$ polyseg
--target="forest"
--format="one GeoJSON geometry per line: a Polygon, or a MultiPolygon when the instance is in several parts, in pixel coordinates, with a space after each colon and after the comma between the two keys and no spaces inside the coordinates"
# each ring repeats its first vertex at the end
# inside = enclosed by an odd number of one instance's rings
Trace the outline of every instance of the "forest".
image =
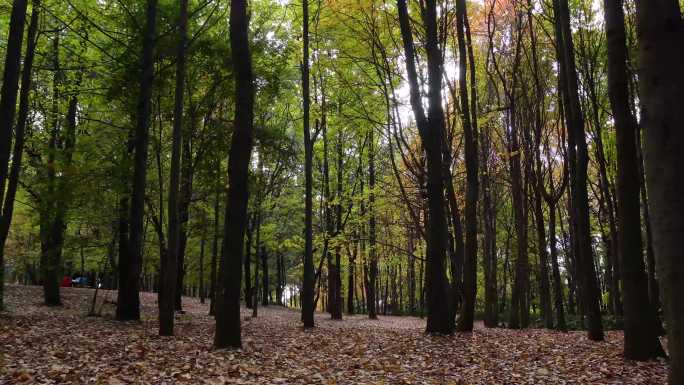
{"type": "Polygon", "coordinates": [[[678,166],[684,141],[684,20],[677,0],[0,0],[0,304],[0,383],[145,384],[684,384],[684,195],[684,175],[678,166]]]}

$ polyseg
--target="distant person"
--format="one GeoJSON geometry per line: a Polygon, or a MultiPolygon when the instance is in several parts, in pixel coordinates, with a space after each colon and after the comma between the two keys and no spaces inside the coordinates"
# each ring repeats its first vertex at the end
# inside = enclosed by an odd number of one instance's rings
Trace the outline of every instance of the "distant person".
{"type": "Polygon", "coordinates": [[[71,287],[72,285],[72,278],[67,275],[66,274],[63,278],[61,285],[61,287],[71,287]]]}

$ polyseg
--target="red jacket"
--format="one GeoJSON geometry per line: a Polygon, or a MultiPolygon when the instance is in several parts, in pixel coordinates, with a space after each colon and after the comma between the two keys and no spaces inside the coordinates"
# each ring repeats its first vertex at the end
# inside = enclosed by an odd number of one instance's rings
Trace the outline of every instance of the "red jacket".
{"type": "Polygon", "coordinates": [[[72,281],[71,277],[67,276],[64,276],[61,285],[61,287],[71,287],[72,285],[72,281]]]}

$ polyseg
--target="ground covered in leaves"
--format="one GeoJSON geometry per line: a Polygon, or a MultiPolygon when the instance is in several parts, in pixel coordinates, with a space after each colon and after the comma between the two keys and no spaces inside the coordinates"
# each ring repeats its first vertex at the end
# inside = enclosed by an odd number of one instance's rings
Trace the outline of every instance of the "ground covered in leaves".
{"type": "MultiPolygon", "coordinates": [[[[608,331],[606,343],[591,343],[579,332],[564,333],[542,330],[477,329],[474,333],[432,338],[423,334],[424,320],[410,317],[382,317],[377,321],[370,321],[361,316],[346,317],[344,321],[333,321],[323,314],[317,315],[317,328],[306,331],[300,328],[298,311],[273,306],[259,309],[259,316],[253,320],[245,309],[243,316],[243,349],[236,351],[214,351],[210,350],[214,329],[214,319],[208,316],[208,306],[200,304],[196,299],[184,299],[186,314],[177,316],[176,337],[157,337],[156,294],[142,293],[143,321],[123,323],[112,320],[113,304],[105,304],[104,317],[86,317],[92,289],[67,288],[62,291],[64,307],[48,308],[40,304],[42,292],[38,287],[8,286],[5,293],[8,311],[0,316],[0,384],[31,383],[120,384],[665,384],[667,365],[664,361],[644,363],[626,362],[621,357],[622,333],[608,331]]],[[[115,300],[115,292],[101,292],[104,299],[115,300]]]]}

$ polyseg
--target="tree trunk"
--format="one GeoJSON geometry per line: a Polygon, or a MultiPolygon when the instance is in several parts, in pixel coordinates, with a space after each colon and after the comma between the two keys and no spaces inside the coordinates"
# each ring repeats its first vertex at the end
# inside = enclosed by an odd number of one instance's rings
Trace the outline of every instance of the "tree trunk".
{"type": "MultiPolygon", "coordinates": [[[[27,47],[21,77],[21,87],[19,101],[19,113],[15,129],[14,146],[12,156],[12,162],[9,172],[7,190],[4,194],[0,193],[0,205],[2,213],[0,217],[0,312],[4,307],[4,251],[12,219],[16,193],[19,181],[24,145],[25,131],[29,107],[29,95],[31,90],[32,70],[37,38],[38,21],[40,10],[40,0],[34,0],[31,18],[27,38],[27,47]]],[[[5,108],[4,104],[0,103],[0,111],[5,108]]],[[[4,99],[4,88],[0,96],[4,99]]],[[[0,119],[5,123],[5,116],[0,119]]],[[[0,132],[4,132],[4,128],[0,128],[0,132]]],[[[7,85],[7,79],[2,83],[7,85]]],[[[4,67],[7,69],[7,62],[4,67]]]]}
{"type": "Polygon", "coordinates": [[[217,157],[215,162],[216,166],[216,179],[214,208],[213,229],[212,251],[210,275],[210,300],[211,298],[209,315],[214,315],[215,313],[216,296],[217,286],[217,274],[218,252],[219,227],[220,205],[220,198],[222,186],[221,181],[221,166],[220,159],[217,157]]]}
{"type": "Polygon", "coordinates": [[[281,251],[277,255],[277,274],[276,297],[276,304],[282,306],[284,305],[282,300],[284,287],[285,287],[285,276],[283,255],[281,251]]]}
{"type": "Polygon", "coordinates": [[[187,36],[188,0],[180,0],[180,5],[178,27],[178,48],[176,60],[176,73],[175,92],[171,161],[168,201],[168,250],[166,254],[166,258],[162,258],[160,265],[163,272],[159,301],[159,334],[165,336],[174,335],[174,305],[176,296],[182,294],[183,285],[177,285],[180,244],[179,193],[181,152],[182,144],[182,129],[185,65],[185,49],[187,36]]]}
{"type": "Polygon", "coordinates": [[[269,281],[268,260],[268,254],[264,247],[261,255],[262,271],[262,292],[261,290],[262,297],[261,301],[263,306],[269,306],[269,295],[270,285],[269,281]]]}
{"type": "Polygon", "coordinates": [[[409,315],[416,315],[416,299],[415,294],[416,288],[415,255],[414,230],[412,226],[407,226],[407,236],[408,262],[407,272],[408,288],[408,311],[409,315]]]}
{"type": "Polygon", "coordinates": [[[27,0],[14,0],[12,4],[12,9],[10,18],[9,31],[7,38],[6,55],[4,69],[2,86],[0,90],[0,191],[4,195],[8,172],[12,139],[12,129],[16,108],[17,92],[19,87],[21,54],[27,8],[27,0]]]}
{"type": "Polygon", "coordinates": [[[302,84],[303,101],[302,103],[303,111],[303,124],[305,159],[305,164],[304,168],[305,178],[305,225],[304,234],[305,242],[303,268],[303,279],[301,296],[302,308],[302,321],[305,328],[309,328],[314,327],[314,288],[315,282],[313,261],[312,206],[312,182],[313,144],[310,131],[310,118],[309,114],[310,106],[309,72],[309,22],[308,1],[302,1],[303,33],[302,84]]]}
{"type": "MultiPolygon", "coordinates": [[[[463,305],[461,310],[457,329],[461,332],[470,332],[473,328],[475,306],[477,287],[477,219],[478,182],[478,136],[476,122],[477,118],[476,103],[477,96],[475,92],[476,87],[472,87],[472,111],[468,103],[468,95],[466,71],[466,48],[464,36],[464,27],[467,22],[466,0],[457,0],[456,4],[457,12],[457,32],[459,44],[459,72],[460,98],[463,121],[463,128],[465,139],[465,157],[467,180],[465,214],[465,244],[463,305]]],[[[473,72],[475,64],[471,56],[470,68],[473,72]]],[[[476,81],[473,75],[471,82],[476,81]]]]}
{"type": "Polygon", "coordinates": [[[642,289],[648,286],[642,251],[640,209],[639,200],[640,188],[639,168],[637,163],[636,120],[630,109],[628,76],[626,62],[628,56],[627,51],[622,0],[604,0],[604,12],[607,40],[609,95],[615,123],[618,162],[617,188],[618,218],[618,234],[619,254],[621,258],[621,277],[624,299],[624,355],[626,359],[645,360],[665,355],[659,340],[656,326],[656,315],[649,301],[648,291],[642,289]]]}
{"type": "Polygon", "coordinates": [[[559,60],[563,81],[563,87],[566,103],[566,118],[568,130],[569,148],[570,155],[576,151],[575,157],[571,157],[571,174],[573,183],[572,194],[572,208],[574,212],[576,233],[576,256],[581,302],[587,319],[588,339],[596,341],[602,341],[604,337],[599,301],[599,290],[597,282],[591,244],[589,206],[587,183],[588,154],[583,116],[581,109],[578,92],[578,82],[575,64],[573,42],[567,0],[554,0],[553,5],[559,54],[559,60]]]}
{"type": "Polygon", "coordinates": [[[376,284],[378,277],[378,264],[376,238],[375,196],[374,192],[375,186],[375,151],[374,128],[372,127],[368,133],[368,161],[369,193],[368,204],[369,226],[369,261],[368,286],[372,289],[367,292],[367,299],[369,306],[368,313],[369,319],[377,319],[376,308],[376,303],[377,299],[376,284]]]}
{"type": "Polygon", "coordinates": [[[240,299],[244,238],[247,219],[248,184],[248,171],[253,139],[253,121],[254,89],[248,29],[247,0],[233,0],[230,6],[231,10],[229,22],[230,28],[231,52],[234,65],[235,91],[235,112],[234,125],[228,162],[228,179],[229,183],[220,269],[221,280],[217,296],[219,300],[216,309],[216,328],[214,343],[214,348],[241,347],[240,299]]]}
{"type": "Polygon", "coordinates": [[[401,32],[404,49],[404,56],[409,83],[411,104],[427,160],[427,172],[428,224],[429,234],[427,235],[426,298],[428,314],[426,333],[449,334],[453,332],[454,322],[450,308],[443,300],[448,297],[448,288],[445,271],[444,262],[446,256],[447,232],[444,208],[444,186],[442,153],[445,128],[444,113],[442,106],[441,87],[442,72],[441,67],[441,52],[438,44],[437,9],[435,0],[427,0],[423,17],[426,35],[426,41],[428,80],[428,96],[429,106],[427,117],[423,107],[414,56],[414,44],[406,0],[397,0],[401,32]]]}
{"type": "Polygon", "coordinates": [[[484,231],[483,248],[483,266],[485,286],[484,323],[486,327],[494,327],[498,326],[497,273],[498,267],[496,244],[496,205],[492,199],[495,194],[492,191],[493,186],[490,179],[490,170],[489,163],[491,147],[491,143],[490,130],[480,132],[482,168],[481,176],[482,194],[482,205],[481,209],[483,214],[484,231]]]}
{"type": "Polygon", "coordinates": [[[348,265],[347,298],[347,313],[350,315],[354,315],[356,311],[355,306],[355,294],[356,290],[355,275],[356,259],[357,253],[358,241],[354,239],[353,248],[353,253],[351,250],[348,254],[348,265]]]}
{"type": "Polygon", "coordinates": [[[203,304],[205,303],[206,290],[205,289],[204,264],[204,255],[206,239],[207,228],[206,227],[206,219],[203,219],[203,226],[202,233],[200,241],[199,269],[199,291],[200,303],[203,304]]]}
{"type": "Polygon", "coordinates": [[[558,260],[557,242],[556,233],[556,209],[554,204],[547,202],[549,209],[549,242],[550,256],[552,268],[553,284],[554,305],[556,316],[556,329],[563,331],[566,329],[562,285],[558,260]]]}
{"type": "MultiPolygon", "coordinates": [[[[188,236],[188,229],[189,213],[192,195],[193,169],[192,147],[191,143],[194,130],[194,121],[191,114],[191,122],[189,126],[190,130],[186,133],[185,139],[182,142],[183,147],[178,208],[178,216],[179,224],[178,229],[179,233],[177,258],[176,265],[177,269],[176,280],[176,288],[180,288],[184,287],[185,272],[185,258],[188,236]]],[[[174,310],[182,312],[182,293],[176,289],[174,304],[174,310]]]]}
{"type": "Polygon", "coordinates": [[[511,157],[509,161],[511,177],[511,193],[516,236],[516,250],[515,271],[511,299],[509,325],[510,328],[518,328],[527,326],[525,320],[529,318],[529,309],[527,308],[525,299],[529,280],[529,266],[527,250],[527,222],[524,213],[524,207],[525,202],[522,184],[521,158],[522,154],[520,150],[517,127],[514,116],[510,116],[511,132],[511,142],[510,149],[511,157]]]}
{"type": "Polygon", "coordinates": [[[636,1],[637,17],[637,29],[639,36],[640,99],[643,103],[642,119],[645,130],[645,154],[646,174],[654,249],[663,304],[668,333],[668,347],[670,361],[668,384],[684,384],[684,302],[680,297],[684,290],[684,260],[681,254],[681,237],[684,232],[684,218],[681,214],[684,210],[684,180],[681,176],[681,156],[684,145],[684,114],[679,103],[684,97],[684,80],[681,70],[684,65],[684,48],[681,43],[683,26],[679,5],[676,0],[636,1]]]}
{"type": "MultiPolygon", "coordinates": [[[[343,157],[342,132],[338,129],[336,145],[336,155],[337,159],[336,176],[335,230],[336,236],[342,235],[343,229],[342,207],[343,175],[343,157]]],[[[334,266],[335,268],[332,272],[335,292],[333,296],[334,301],[331,305],[331,315],[333,319],[342,319],[343,303],[342,288],[341,265],[341,242],[335,242],[334,249],[334,266]]]]}
{"type": "Polygon", "coordinates": [[[127,251],[124,255],[120,255],[119,268],[119,288],[117,296],[117,302],[116,319],[121,320],[140,320],[140,303],[139,296],[140,286],[139,279],[142,265],[143,239],[143,223],[145,200],[145,192],[151,104],[151,97],[154,80],[154,53],[156,42],[156,30],[157,0],[146,0],[146,21],[144,33],[142,50],[140,87],[134,143],[135,154],[133,183],[130,202],[130,213],[127,251]]]}

